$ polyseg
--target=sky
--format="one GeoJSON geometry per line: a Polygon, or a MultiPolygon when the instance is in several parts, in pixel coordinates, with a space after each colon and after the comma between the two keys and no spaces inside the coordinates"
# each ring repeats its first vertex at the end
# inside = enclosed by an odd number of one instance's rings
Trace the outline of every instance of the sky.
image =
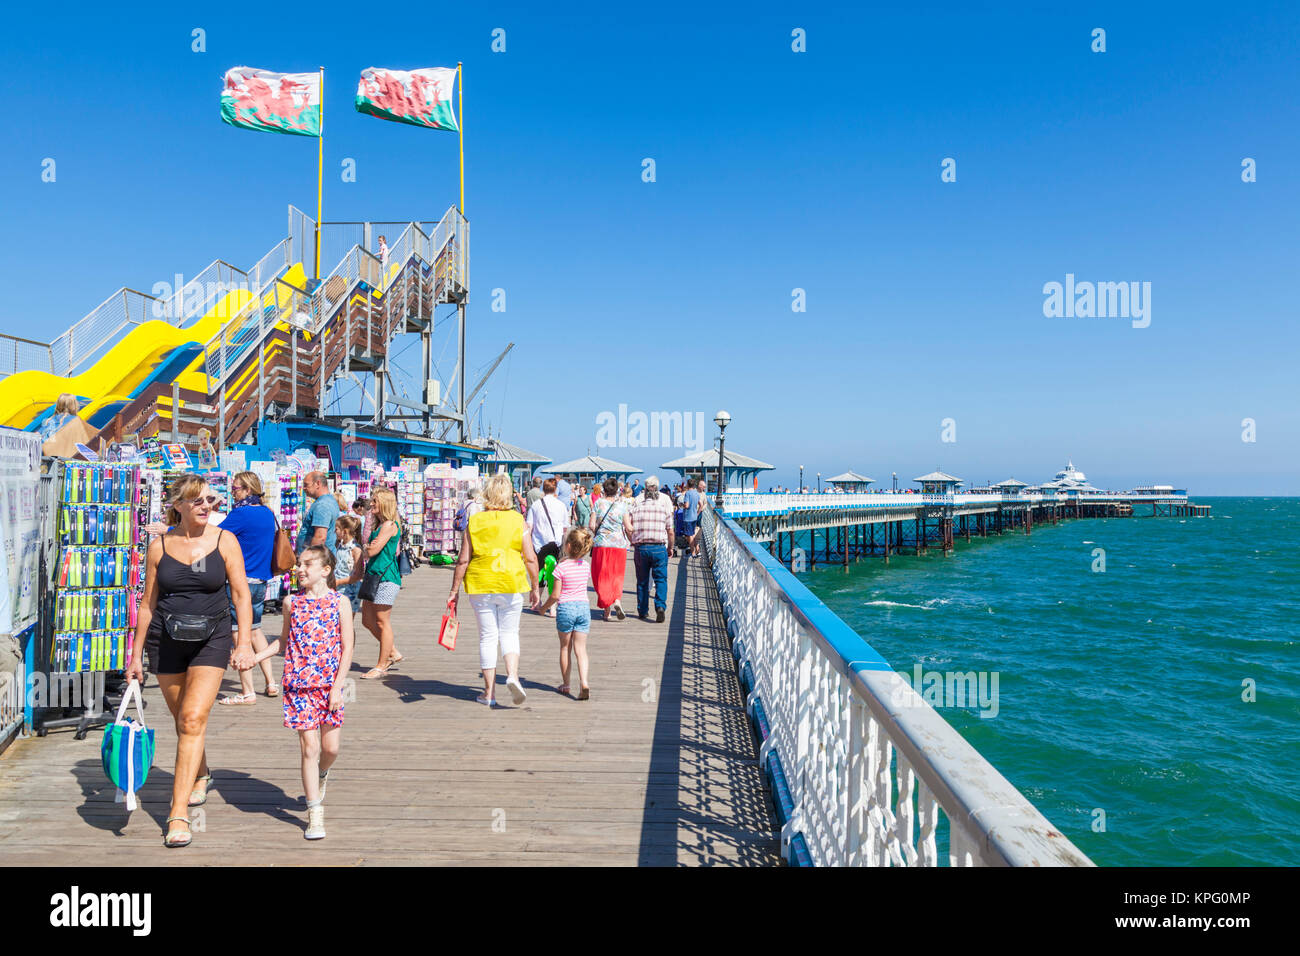
{"type": "Polygon", "coordinates": [[[603,411],[730,412],[727,447],[776,465],[761,487],[853,469],[885,483],[941,468],[970,482],[1047,479],[1070,459],[1100,488],[1167,482],[1199,494],[1299,494],[1297,234],[1300,5],[1098,4],[1063,12],[1038,4],[812,6],[746,5],[493,5],[373,7],[362,24],[355,4],[288,7],[275,16],[234,16],[229,5],[90,7],[58,17],[26,5],[14,9],[1,41],[8,112],[0,154],[0,259],[7,282],[0,331],[48,341],[121,286],[145,290],[221,258],[248,268],[284,235],[287,204],[315,209],[315,141],[235,129],[219,121],[221,75],[237,64],[295,73],[325,67],[325,220],[437,218],[458,200],[456,135],[378,121],[351,108],[361,69],[465,65],[466,212],[472,227],[469,369],[482,370],[511,341],[516,348],[489,382],[475,425],[560,462],[592,451],[654,471],[682,448],[600,446],[597,423],[603,411]],[[1045,284],[1077,281],[1150,283],[1150,320],[1044,315],[1045,284]],[[42,182],[44,159],[55,159],[56,181],[42,182]],[[344,160],[355,161],[356,182],[341,181],[344,160]],[[944,159],[955,160],[955,182],[942,181],[944,159]],[[1254,160],[1255,182],[1242,182],[1244,159],[1254,160]],[[504,30],[505,52],[493,52],[493,30],[504,30]]]}

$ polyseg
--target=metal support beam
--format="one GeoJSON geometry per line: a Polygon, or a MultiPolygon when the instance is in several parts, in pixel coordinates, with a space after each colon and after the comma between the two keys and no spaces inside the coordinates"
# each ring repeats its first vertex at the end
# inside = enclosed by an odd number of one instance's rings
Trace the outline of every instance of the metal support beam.
{"type": "Polygon", "coordinates": [[[459,425],[459,442],[464,443],[468,442],[466,394],[465,390],[466,350],[465,334],[466,330],[466,302],[462,299],[458,306],[458,344],[459,356],[458,361],[460,372],[458,379],[458,395],[457,412],[462,416],[459,425]]]}

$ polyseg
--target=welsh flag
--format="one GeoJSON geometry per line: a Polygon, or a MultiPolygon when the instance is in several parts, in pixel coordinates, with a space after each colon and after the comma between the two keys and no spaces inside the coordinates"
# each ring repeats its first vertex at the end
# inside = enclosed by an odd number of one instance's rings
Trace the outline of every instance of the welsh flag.
{"type": "Polygon", "coordinates": [[[321,136],[321,87],[319,73],[286,74],[240,66],[226,71],[221,99],[221,117],[226,123],[241,128],[315,137],[321,136]]]}
{"type": "Polygon", "coordinates": [[[453,68],[430,68],[407,71],[390,70],[372,67],[361,71],[355,102],[357,111],[388,120],[435,129],[459,130],[452,97],[457,70],[453,68]]]}

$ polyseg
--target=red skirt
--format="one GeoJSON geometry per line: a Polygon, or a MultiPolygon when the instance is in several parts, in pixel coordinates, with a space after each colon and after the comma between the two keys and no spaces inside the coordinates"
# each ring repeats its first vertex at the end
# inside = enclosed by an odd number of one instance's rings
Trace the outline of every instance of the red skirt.
{"type": "Polygon", "coordinates": [[[607,547],[597,547],[592,550],[592,576],[596,589],[599,609],[606,609],[621,598],[626,567],[626,552],[625,548],[607,547]]]}

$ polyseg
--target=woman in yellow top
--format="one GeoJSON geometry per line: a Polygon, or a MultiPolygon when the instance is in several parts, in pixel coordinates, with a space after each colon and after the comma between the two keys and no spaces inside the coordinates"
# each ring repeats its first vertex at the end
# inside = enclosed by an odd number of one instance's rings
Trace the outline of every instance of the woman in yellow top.
{"type": "Polygon", "coordinates": [[[538,564],[530,535],[526,533],[524,519],[514,508],[511,480],[506,474],[495,474],[487,480],[483,494],[484,509],[469,518],[455,570],[448,605],[454,614],[462,581],[476,616],[479,633],[479,655],[486,690],[476,700],[490,707],[495,706],[494,695],[498,644],[506,662],[507,684],[516,705],[522,704],[527,696],[518,676],[519,652],[519,626],[525,592],[529,595],[530,608],[539,602],[538,564]]]}

